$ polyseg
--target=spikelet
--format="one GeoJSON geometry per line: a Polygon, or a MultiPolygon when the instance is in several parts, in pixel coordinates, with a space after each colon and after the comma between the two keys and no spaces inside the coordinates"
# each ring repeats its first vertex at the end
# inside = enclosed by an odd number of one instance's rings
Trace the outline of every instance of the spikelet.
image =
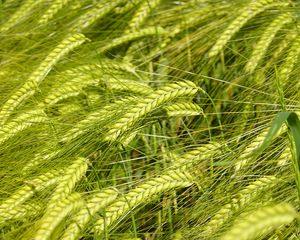
{"type": "Polygon", "coordinates": [[[276,34],[285,24],[290,23],[293,19],[291,14],[289,13],[284,13],[275,18],[264,31],[258,42],[255,46],[252,53],[250,58],[245,67],[245,70],[250,73],[252,73],[255,69],[260,61],[264,56],[269,46],[274,38],[276,34]]]}
{"type": "Polygon", "coordinates": [[[46,115],[42,110],[38,109],[34,109],[20,114],[16,117],[10,121],[1,128],[0,129],[0,144],[4,143],[4,142],[13,137],[20,132],[36,124],[40,123],[47,122],[48,119],[46,115]]]}
{"type": "Polygon", "coordinates": [[[106,230],[110,228],[113,223],[117,220],[123,217],[133,208],[137,206],[142,203],[145,203],[151,200],[155,196],[164,192],[175,188],[192,186],[193,182],[193,178],[186,172],[175,170],[170,170],[159,177],[152,178],[145,182],[139,185],[122,196],[118,197],[112,204],[105,209],[105,218],[100,218],[96,223],[93,229],[100,235],[106,230]]]}
{"type": "Polygon", "coordinates": [[[203,235],[210,236],[214,233],[227,221],[231,218],[234,213],[248,204],[254,200],[261,193],[277,185],[280,180],[274,176],[266,176],[259,179],[251,183],[246,187],[237,193],[231,201],[232,202],[223,206],[210,220],[205,226],[203,230],[203,235]]]}
{"type": "Polygon", "coordinates": [[[220,238],[223,240],[237,240],[235,239],[244,240],[257,239],[258,237],[263,236],[276,229],[284,225],[290,224],[294,220],[297,215],[296,211],[290,204],[284,203],[285,204],[280,204],[273,206],[265,207],[255,211],[246,216],[242,219],[237,219],[235,224],[226,234],[220,238]]]}
{"type": "Polygon", "coordinates": [[[95,214],[108,205],[116,199],[118,195],[118,193],[116,189],[111,189],[107,188],[109,189],[104,189],[99,192],[95,192],[91,194],[87,200],[85,202],[85,206],[71,219],[71,223],[64,232],[62,239],[67,240],[75,240],[80,238],[80,235],[85,228],[86,228],[88,223],[94,218],[95,218],[95,214]]]}
{"type": "Polygon", "coordinates": [[[38,229],[34,237],[32,238],[35,240],[49,240],[52,234],[55,230],[58,225],[63,221],[66,216],[73,212],[78,210],[79,209],[83,206],[83,202],[79,193],[73,193],[71,194],[66,196],[59,201],[50,209],[46,212],[42,218],[39,223],[38,229]]]}
{"type": "Polygon", "coordinates": [[[102,0],[95,6],[85,13],[79,17],[74,25],[72,30],[75,32],[82,32],[82,31],[90,26],[110,12],[114,10],[118,5],[124,1],[125,0],[116,0],[112,1],[106,1],[104,4],[102,0]]]}
{"type": "Polygon", "coordinates": [[[83,134],[92,129],[100,123],[106,120],[108,116],[121,108],[126,106],[128,104],[132,103],[132,101],[136,98],[130,97],[126,98],[124,98],[114,102],[114,103],[108,105],[97,111],[95,111],[91,113],[84,119],[79,122],[63,136],[60,140],[61,143],[69,142],[79,136],[83,134]]]}
{"type": "MultiPolygon", "coordinates": [[[[251,142],[238,157],[235,164],[235,169],[236,173],[246,166],[246,164],[250,161],[255,150],[258,149],[263,142],[265,138],[268,133],[269,129],[268,128],[264,130],[254,138],[251,142]]],[[[285,125],[283,125],[278,133],[273,137],[275,138],[284,133],[287,129],[285,125]]]]}
{"type": "Polygon", "coordinates": [[[106,135],[105,139],[109,141],[113,141],[117,140],[117,138],[123,134],[129,129],[141,118],[158,108],[162,105],[175,99],[185,96],[191,96],[195,95],[199,88],[193,83],[188,81],[182,82],[172,83],[163,87],[155,92],[145,96],[145,97],[136,100],[136,104],[126,112],[123,116],[116,120],[116,121],[113,125],[109,127],[109,131],[106,135]]]}
{"type": "Polygon", "coordinates": [[[54,0],[51,4],[51,5],[38,21],[39,24],[46,24],[52,19],[54,15],[66,5],[68,4],[70,0],[54,0]]]}
{"type": "Polygon", "coordinates": [[[199,105],[192,103],[186,102],[182,102],[184,103],[175,103],[164,108],[167,112],[167,115],[171,117],[178,116],[192,116],[199,115],[203,114],[203,110],[199,105]]]}
{"type": "Polygon", "coordinates": [[[25,181],[25,185],[23,186],[0,204],[0,225],[8,219],[13,218],[20,207],[21,205],[29,199],[37,192],[44,190],[44,189],[54,185],[57,184],[61,171],[50,171],[42,175],[39,176],[39,177],[25,181]]]}
{"type": "Polygon", "coordinates": [[[151,36],[153,36],[162,35],[166,33],[164,29],[161,27],[147,27],[147,28],[139,30],[139,31],[131,33],[129,33],[118,38],[116,38],[112,39],[111,43],[107,43],[107,44],[98,50],[101,52],[105,52],[113,48],[118,46],[140,38],[151,36]]]}
{"type": "Polygon", "coordinates": [[[23,102],[34,94],[38,85],[43,81],[46,76],[55,64],[64,56],[87,40],[84,35],[80,34],[74,34],[69,36],[62,41],[44,60],[40,65],[30,76],[25,82],[24,85],[11,95],[9,99],[3,104],[0,113],[0,125],[3,125],[14,109],[18,107],[23,102]]]}
{"type": "Polygon", "coordinates": [[[140,4],[138,8],[130,21],[128,25],[129,29],[127,32],[133,32],[139,30],[141,26],[145,20],[149,15],[154,8],[160,4],[161,0],[143,0],[140,4]]]}
{"type": "Polygon", "coordinates": [[[9,20],[5,22],[1,27],[0,25],[0,32],[6,31],[10,29],[17,24],[21,22],[29,15],[33,8],[42,2],[44,0],[27,0],[17,10],[9,19],[9,20]]]}
{"type": "Polygon", "coordinates": [[[236,33],[251,19],[261,12],[263,12],[269,8],[276,7],[284,7],[289,6],[290,2],[281,3],[283,2],[277,2],[274,0],[259,0],[252,2],[252,3],[241,10],[241,14],[231,23],[218,39],[208,54],[209,57],[213,57],[219,54],[219,53],[233,36],[236,33]]]}
{"type": "Polygon", "coordinates": [[[293,69],[299,58],[300,50],[300,35],[298,35],[293,42],[291,47],[288,51],[288,54],[284,62],[280,68],[279,69],[279,79],[283,82],[281,83],[286,84],[289,79],[291,72],[292,74],[293,69]]]}
{"type": "Polygon", "coordinates": [[[63,176],[60,179],[60,181],[55,190],[51,196],[51,198],[48,203],[47,208],[50,211],[57,203],[58,202],[65,198],[68,194],[70,194],[75,186],[76,183],[84,176],[86,172],[88,167],[88,163],[86,159],[81,157],[79,157],[71,164],[73,165],[68,166],[64,172],[63,176]]]}

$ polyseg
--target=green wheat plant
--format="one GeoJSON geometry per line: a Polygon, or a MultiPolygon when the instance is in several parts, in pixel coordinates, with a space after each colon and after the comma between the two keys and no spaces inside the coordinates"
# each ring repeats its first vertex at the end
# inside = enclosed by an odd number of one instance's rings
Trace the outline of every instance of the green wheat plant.
{"type": "Polygon", "coordinates": [[[129,0],[53,0],[1,0],[0,8],[0,240],[75,240],[84,239],[119,240],[250,239],[299,239],[300,161],[299,81],[300,5],[298,0],[129,0]]]}

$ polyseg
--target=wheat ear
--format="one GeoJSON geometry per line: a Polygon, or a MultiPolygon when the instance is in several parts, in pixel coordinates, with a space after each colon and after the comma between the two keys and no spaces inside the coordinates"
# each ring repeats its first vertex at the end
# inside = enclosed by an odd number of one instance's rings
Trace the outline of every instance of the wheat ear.
{"type": "Polygon", "coordinates": [[[39,24],[46,24],[52,19],[54,15],[66,5],[71,1],[69,0],[54,0],[51,4],[49,8],[47,10],[38,21],[39,24]]]}
{"type": "Polygon", "coordinates": [[[95,64],[91,64],[81,65],[64,71],[62,75],[71,75],[78,76],[78,74],[89,74],[94,73],[102,75],[105,71],[109,72],[114,71],[127,72],[136,75],[136,67],[129,62],[106,59],[101,59],[99,63],[95,64]]]}
{"type": "Polygon", "coordinates": [[[121,3],[125,0],[116,0],[114,1],[107,1],[106,3],[100,2],[95,6],[85,13],[79,17],[73,27],[73,31],[76,32],[81,32],[85,29],[92,25],[94,23],[99,19],[100,19],[110,12],[115,8],[121,3]]]}
{"type": "MultiPolygon", "coordinates": [[[[254,138],[251,142],[238,157],[235,164],[235,171],[236,173],[240,171],[241,169],[245,167],[246,164],[250,161],[255,150],[258,149],[263,142],[265,138],[268,133],[269,129],[268,128],[264,130],[254,138]]],[[[279,132],[273,137],[275,138],[287,131],[286,125],[282,126],[279,132]]]]}
{"type": "Polygon", "coordinates": [[[61,199],[47,211],[39,222],[37,231],[34,237],[32,238],[35,240],[47,240],[52,239],[51,236],[52,234],[55,230],[58,225],[63,221],[66,216],[75,211],[81,208],[84,204],[79,193],[73,193],[69,195],[68,195],[61,199]]]}
{"type": "Polygon", "coordinates": [[[152,178],[145,182],[139,185],[135,188],[131,190],[127,193],[117,198],[111,205],[104,209],[105,216],[97,221],[94,227],[98,235],[102,235],[105,231],[109,229],[114,222],[124,216],[132,209],[142,203],[145,203],[151,200],[155,196],[164,192],[175,188],[192,186],[193,182],[193,179],[191,175],[186,172],[177,170],[170,170],[159,177],[152,178]]]}
{"type": "Polygon", "coordinates": [[[40,65],[30,76],[25,82],[24,85],[11,95],[9,99],[3,104],[0,113],[0,123],[3,125],[7,120],[7,119],[15,108],[16,108],[23,102],[34,94],[36,90],[38,85],[43,81],[46,76],[55,64],[64,56],[87,40],[84,35],[80,34],[74,34],[69,36],[62,41],[44,60],[40,65]]]}
{"type": "Polygon", "coordinates": [[[294,40],[291,47],[288,51],[288,54],[284,62],[280,68],[279,71],[279,76],[282,83],[286,84],[293,70],[295,65],[297,62],[299,58],[300,50],[300,35],[298,35],[294,40]]]}
{"type": "Polygon", "coordinates": [[[153,91],[151,87],[144,83],[127,79],[123,79],[117,78],[119,79],[111,78],[110,78],[105,81],[106,88],[111,90],[114,91],[125,91],[135,93],[142,95],[146,95],[152,93],[153,91]]]}
{"type": "Polygon", "coordinates": [[[234,34],[238,32],[247,22],[258,14],[261,13],[270,8],[277,7],[285,7],[290,5],[289,1],[285,3],[279,2],[274,1],[276,0],[258,0],[245,7],[245,8],[241,10],[241,14],[231,23],[218,39],[217,41],[209,52],[208,55],[209,57],[213,57],[219,54],[219,53],[233,36],[234,36],[234,34]]]}
{"type": "Polygon", "coordinates": [[[138,8],[130,21],[128,25],[129,29],[127,32],[133,32],[138,30],[145,20],[149,15],[154,8],[160,4],[161,0],[143,0],[140,4],[138,8]]]}
{"type": "Polygon", "coordinates": [[[0,129],[0,144],[4,143],[4,142],[13,137],[20,132],[36,124],[41,123],[47,122],[48,119],[46,115],[43,111],[38,109],[34,109],[20,114],[18,116],[11,120],[7,123],[1,128],[0,129]]]}
{"type": "Polygon", "coordinates": [[[107,116],[110,116],[110,114],[115,113],[121,108],[126,106],[132,102],[135,98],[131,97],[127,97],[129,98],[124,98],[116,101],[113,103],[108,105],[97,111],[91,113],[87,115],[87,117],[79,122],[63,136],[60,140],[60,142],[65,143],[63,142],[68,142],[83,134],[92,129],[103,121],[107,121],[107,116]]]}
{"type": "Polygon", "coordinates": [[[29,199],[36,193],[56,184],[61,173],[60,171],[52,171],[39,176],[36,178],[25,181],[25,185],[23,186],[0,204],[0,222],[1,224],[7,220],[8,219],[13,218],[20,207],[23,203],[29,199]]]}
{"type": "Polygon", "coordinates": [[[47,148],[46,152],[44,149],[43,151],[45,152],[41,153],[35,154],[35,156],[27,162],[25,166],[24,166],[22,170],[22,174],[26,175],[27,174],[35,167],[40,164],[49,160],[58,155],[61,151],[59,150],[53,151],[49,153],[47,148]]]}
{"type": "Polygon", "coordinates": [[[63,83],[57,86],[51,88],[48,95],[44,98],[44,102],[47,107],[49,107],[55,104],[60,101],[61,101],[70,97],[77,96],[84,91],[82,89],[88,86],[94,86],[98,85],[99,81],[100,80],[96,79],[89,75],[81,75],[83,76],[78,76],[69,81],[63,83]]]}
{"type": "Polygon", "coordinates": [[[26,221],[25,219],[29,217],[35,216],[42,211],[42,207],[36,203],[34,204],[24,204],[16,207],[10,210],[8,214],[5,216],[1,215],[0,218],[0,227],[11,223],[13,220],[14,222],[21,221],[26,221]]]}
{"type": "Polygon", "coordinates": [[[122,37],[112,39],[111,43],[106,44],[106,45],[99,49],[100,52],[105,52],[113,48],[118,46],[140,38],[151,36],[163,35],[167,32],[161,27],[148,27],[144,29],[142,29],[136,32],[128,33],[126,35],[120,36],[122,37]]]}
{"type": "Polygon", "coordinates": [[[60,179],[60,181],[55,190],[52,194],[50,199],[48,203],[47,210],[51,210],[55,205],[69,194],[70,194],[75,186],[75,185],[85,174],[87,170],[88,166],[88,162],[85,158],[79,157],[71,164],[73,165],[68,166],[63,175],[60,179]]]}
{"type": "Polygon", "coordinates": [[[162,105],[171,101],[177,98],[185,96],[191,96],[195,95],[199,88],[193,83],[189,81],[172,83],[163,87],[155,92],[145,96],[145,97],[137,99],[135,106],[131,108],[121,117],[112,125],[109,127],[109,131],[106,135],[105,139],[109,141],[114,141],[123,134],[135,124],[138,120],[156,109],[162,105]]]}
{"type": "Polygon", "coordinates": [[[259,62],[264,56],[269,46],[274,38],[276,34],[285,24],[290,23],[293,19],[291,14],[289,13],[284,13],[275,18],[264,31],[258,42],[255,46],[254,48],[251,56],[245,67],[245,70],[250,73],[254,71],[257,66],[259,62]]]}
{"type": "Polygon", "coordinates": [[[259,194],[277,185],[280,180],[274,176],[266,176],[259,179],[251,183],[246,187],[236,194],[231,201],[232,202],[223,206],[210,220],[205,226],[203,230],[203,234],[210,236],[218,230],[224,223],[230,219],[234,213],[245,206],[249,203],[253,201],[259,194]]]}
{"type": "Polygon", "coordinates": [[[237,240],[235,239],[244,240],[257,239],[257,237],[263,236],[275,229],[280,227],[284,225],[290,224],[295,218],[297,214],[294,208],[289,204],[280,204],[273,206],[265,207],[255,211],[246,216],[242,219],[237,219],[235,225],[220,239],[225,240],[237,240]]]}
{"type": "Polygon", "coordinates": [[[34,7],[42,2],[44,0],[27,0],[17,10],[1,27],[0,25],[0,32],[6,31],[10,29],[17,24],[21,22],[24,18],[28,16],[34,7]]]}
{"type": "Polygon", "coordinates": [[[95,214],[108,205],[116,199],[118,195],[118,191],[115,189],[105,189],[98,192],[92,193],[86,201],[84,207],[75,215],[71,218],[71,223],[64,232],[63,236],[62,237],[63,240],[74,240],[78,239],[83,231],[86,227],[89,222],[94,218],[95,218],[95,214]]]}
{"type": "Polygon", "coordinates": [[[168,116],[172,117],[179,116],[192,116],[199,115],[203,114],[203,109],[197,104],[186,102],[182,102],[184,103],[175,103],[168,106],[164,108],[166,111],[168,116]]]}
{"type": "Polygon", "coordinates": [[[293,163],[292,162],[291,160],[293,159],[292,153],[292,150],[290,146],[287,146],[279,157],[277,163],[278,166],[283,166],[289,163],[293,163]]]}

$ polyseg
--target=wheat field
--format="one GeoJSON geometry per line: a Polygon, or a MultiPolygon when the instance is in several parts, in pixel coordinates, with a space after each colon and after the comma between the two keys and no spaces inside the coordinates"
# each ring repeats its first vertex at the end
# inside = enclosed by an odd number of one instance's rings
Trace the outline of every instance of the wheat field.
{"type": "Polygon", "coordinates": [[[99,240],[202,240],[299,239],[300,162],[299,79],[298,70],[300,66],[300,2],[296,0],[31,0],[1,0],[0,5],[0,239],[7,240],[99,240]]]}

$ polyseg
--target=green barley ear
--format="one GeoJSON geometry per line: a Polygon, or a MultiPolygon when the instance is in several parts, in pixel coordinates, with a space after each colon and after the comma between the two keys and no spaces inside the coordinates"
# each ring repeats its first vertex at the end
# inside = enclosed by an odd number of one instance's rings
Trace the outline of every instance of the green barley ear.
{"type": "Polygon", "coordinates": [[[199,105],[192,103],[185,102],[181,103],[175,103],[168,106],[164,108],[166,111],[168,116],[172,117],[177,116],[190,116],[201,115],[203,114],[203,110],[199,105]]]}
{"type": "Polygon", "coordinates": [[[264,31],[258,42],[255,46],[252,53],[250,58],[247,63],[245,67],[245,70],[250,73],[252,73],[256,68],[258,64],[264,56],[267,51],[268,48],[274,38],[276,34],[284,25],[289,23],[293,20],[293,16],[289,13],[284,13],[275,18],[264,31]]]}
{"type": "Polygon", "coordinates": [[[76,211],[82,207],[84,203],[83,202],[79,193],[73,193],[71,194],[66,196],[59,201],[49,209],[48,209],[44,215],[38,223],[38,228],[36,233],[33,239],[38,240],[45,240],[52,239],[51,236],[55,230],[59,225],[67,216],[68,215],[76,211]]]}
{"type": "Polygon", "coordinates": [[[0,205],[0,224],[2,224],[9,219],[14,218],[15,215],[18,210],[22,205],[25,202],[31,198],[34,194],[54,185],[58,183],[59,177],[62,173],[61,171],[51,171],[32,179],[27,179],[27,180],[23,182],[26,184],[19,189],[9,197],[3,201],[0,205]]]}
{"type": "Polygon", "coordinates": [[[76,214],[70,219],[71,223],[66,229],[63,234],[62,239],[67,240],[74,240],[79,239],[81,234],[82,234],[84,229],[86,228],[88,223],[92,220],[99,211],[104,208],[116,199],[118,195],[118,191],[115,189],[111,189],[107,188],[109,189],[104,189],[99,192],[94,192],[90,194],[89,198],[85,200],[85,204],[83,208],[76,214]]]}
{"type": "Polygon", "coordinates": [[[44,0],[28,0],[26,1],[25,1],[7,21],[1,26],[0,27],[0,33],[4,31],[6,31],[10,29],[17,24],[22,22],[30,13],[34,7],[41,3],[44,0]]]}
{"type": "Polygon", "coordinates": [[[71,164],[73,165],[68,166],[64,172],[63,176],[61,177],[60,181],[55,190],[52,194],[47,206],[47,210],[51,210],[57,203],[58,202],[65,198],[67,195],[71,193],[76,184],[85,174],[88,168],[88,162],[85,158],[79,157],[71,164]]]}
{"type": "Polygon", "coordinates": [[[142,1],[139,6],[129,23],[128,26],[129,28],[127,32],[132,32],[137,31],[151,12],[154,8],[160,4],[161,0],[142,0],[142,1]]]}
{"type": "Polygon", "coordinates": [[[35,203],[33,204],[23,204],[14,208],[10,210],[8,214],[5,216],[4,217],[2,213],[0,213],[1,217],[0,218],[0,227],[10,224],[12,224],[12,222],[25,222],[28,217],[36,216],[37,215],[43,211],[42,207],[39,204],[35,203]]]}
{"type": "Polygon", "coordinates": [[[51,70],[56,63],[63,57],[70,52],[75,48],[79,46],[87,40],[87,39],[84,35],[75,33],[69,36],[64,39],[44,60],[40,65],[30,76],[25,82],[24,85],[11,95],[7,101],[3,104],[0,113],[0,124],[3,125],[11,114],[13,110],[23,103],[23,102],[34,94],[37,88],[51,70]]]}
{"type": "Polygon", "coordinates": [[[106,88],[111,90],[114,91],[125,91],[134,93],[142,95],[146,95],[152,93],[153,91],[151,87],[144,83],[127,79],[123,79],[117,78],[119,79],[113,78],[108,78],[105,82],[106,88]]]}
{"type": "Polygon", "coordinates": [[[116,0],[114,1],[106,1],[104,4],[101,0],[97,5],[93,7],[88,11],[79,17],[73,27],[73,31],[76,32],[81,32],[93,24],[99,19],[100,19],[113,10],[125,0],[116,0]]]}
{"type": "MultiPolygon", "coordinates": [[[[253,139],[251,143],[248,145],[238,157],[235,164],[235,172],[237,173],[246,166],[253,157],[253,153],[259,149],[262,145],[264,142],[266,137],[269,133],[270,129],[265,129],[253,139]]],[[[279,130],[272,138],[274,139],[282,134],[287,131],[287,130],[286,126],[283,125],[279,130]]]]}
{"type": "Polygon", "coordinates": [[[103,53],[114,48],[118,46],[129,42],[140,38],[152,36],[162,35],[166,33],[166,31],[161,27],[148,27],[144,29],[142,29],[140,30],[135,32],[129,33],[118,38],[116,38],[112,39],[111,43],[106,44],[101,48],[98,50],[103,53]]]}
{"type": "Polygon", "coordinates": [[[160,89],[150,94],[136,100],[136,104],[131,108],[121,117],[115,121],[115,123],[110,126],[105,138],[105,140],[111,141],[115,141],[128,130],[132,128],[137,121],[141,118],[145,116],[161,106],[162,105],[181,97],[188,96],[194,96],[199,89],[195,84],[189,81],[182,82],[172,83],[163,87],[160,89]]]}
{"type": "Polygon", "coordinates": [[[241,219],[237,219],[234,225],[226,234],[220,238],[223,240],[237,240],[235,239],[244,240],[256,239],[259,237],[264,236],[274,230],[284,225],[291,224],[293,220],[297,217],[297,213],[295,209],[289,204],[285,203],[286,204],[280,204],[273,206],[265,207],[261,209],[257,210],[253,212],[241,219]]]}
{"type": "Polygon", "coordinates": [[[69,0],[53,0],[49,8],[47,10],[42,16],[39,20],[38,23],[41,24],[46,24],[52,19],[54,15],[66,5],[71,1],[69,0]]]}
{"type": "Polygon", "coordinates": [[[47,95],[44,99],[44,103],[46,107],[50,107],[57,103],[57,102],[61,101],[70,97],[78,96],[79,94],[83,92],[83,88],[87,87],[88,86],[93,86],[98,85],[99,81],[99,80],[94,78],[89,75],[83,75],[81,76],[79,75],[70,80],[66,82],[64,82],[57,86],[52,87],[47,95]]]}
{"type": "Polygon", "coordinates": [[[43,111],[38,109],[34,109],[34,110],[27,111],[18,115],[13,119],[12,119],[0,129],[0,145],[9,139],[13,137],[22,131],[36,124],[43,123],[48,121],[48,117],[46,115],[43,111]]]}
{"type": "Polygon", "coordinates": [[[299,58],[300,50],[300,35],[298,35],[294,40],[292,43],[292,45],[288,51],[288,54],[282,66],[280,66],[279,71],[279,78],[283,85],[286,85],[293,70],[299,58]]]}
{"type": "Polygon", "coordinates": [[[260,194],[265,191],[272,188],[278,184],[280,180],[274,176],[266,176],[259,179],[251,183],[246,187],[237,193],[233,198],[231,202],[223,206],[210,220],[205,226],[202,233],[206,236],[210,236],[220,229],[221,226],[232,217],[234,213],[241,209],[254,200],[260,194]]]}
{"type": "Polygon", "coordinates": [[[86,116],[86,118],[80,121],[72,128],[68,131],[64,135],[60,140],[61,143],[64,143],[69,142],[79,136],[89,131],[103,121],[106,121],[106,117],[111,115],[112,114],[116,113],[118,108],[126,107],[128,104],[132,104],[132,102],[136,100],[135,99],[134,97],[128,97],[115,101],[114,103],[106,105],[106,106],[99,110],[92,112],[86,116]]]}
{"type": "Polygon", "coordinates": [[[283,8],[288,6],[291,4],[288,2],[276,2],[276,0],[257,0],[259,1],[254,1],[241,10],[241,14],[231,23],[218,39],[217,41],[211,49],[208,54],[210,58],[218,55],[220,52],[232,37],[251,19],[260,13],[261,13],[270,8],[276,7],[280,7],[283,8]]]}
{"type": "Polygon", "coordinates": [[[130,210],[142,203],[145,203],[149,201],[154,197],[166,191],[176,188],[188,187],[192,185],[194,181],[192,177],[189,173],[177,170],[169,170],[164,174],[159,177],[155,177],[151,178],[147,181],[139,185],[135,188],[131,190],[127,193],[119,197],[110,205],[104,209],[105,217],[99,219],[95,224],[94,228],[98,235],[102,235],[106,231],[110,229],[115,221],[127,215],[130,210]]]}

